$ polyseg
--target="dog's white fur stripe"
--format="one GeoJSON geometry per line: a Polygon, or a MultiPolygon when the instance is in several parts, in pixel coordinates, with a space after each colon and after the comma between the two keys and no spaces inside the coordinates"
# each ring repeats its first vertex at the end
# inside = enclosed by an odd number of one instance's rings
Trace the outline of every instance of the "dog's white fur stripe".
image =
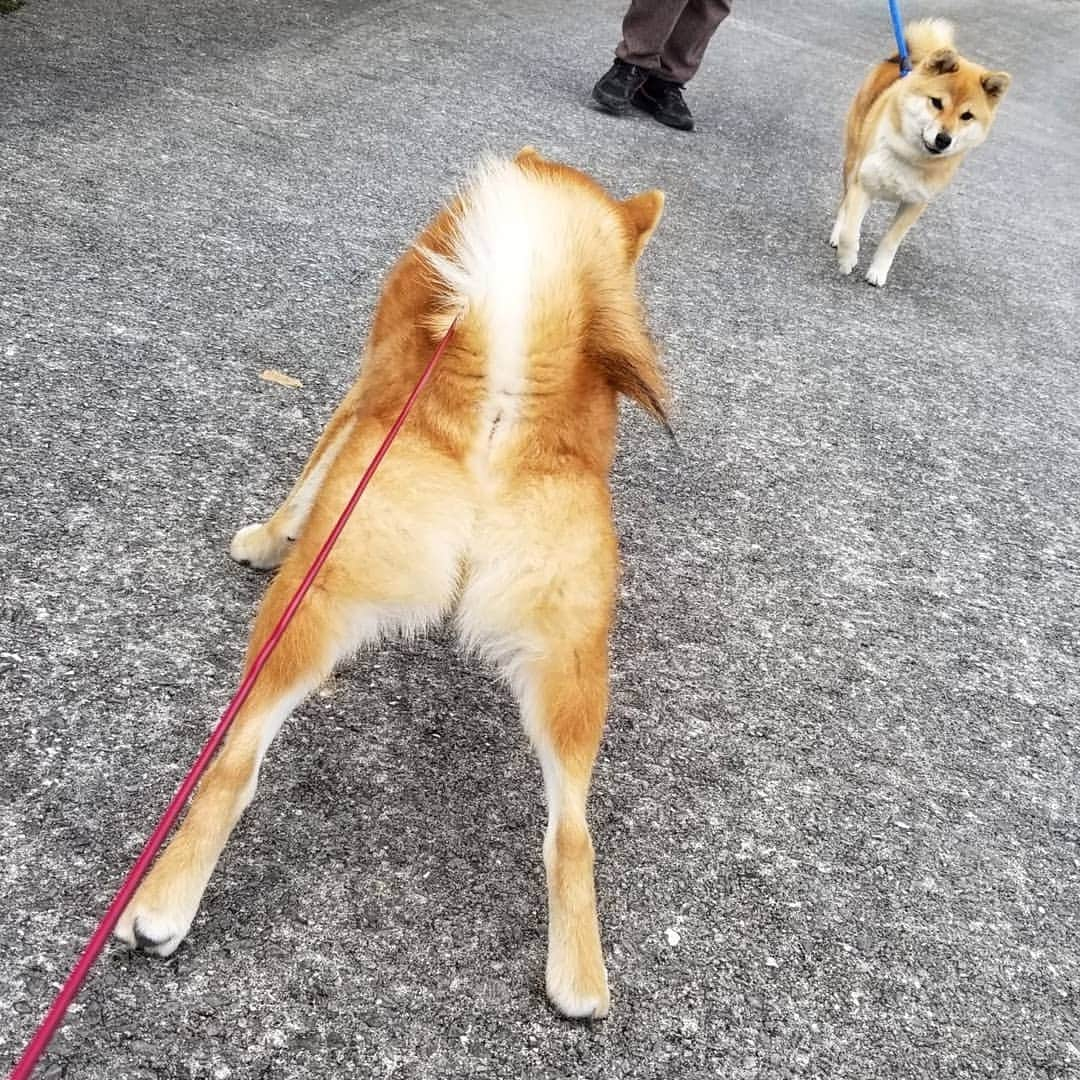
{"type": "Polygon", "coordinates": [[[514,161],[485,159],[461,195],[461,209],[454,222],[451,253],[447,256],[418,245],[417,249],[441,282],[446,310],[459,312],[483,333],[486,342],[488,396],[481,416],[479,449],[499,443],[511,432],[523,391],[526,387],[530,330],[544,314],[536,306],[551,294],[550,284],[570,266],[581,242],[572,202],[560,187],[518,167],[514,161]]]}

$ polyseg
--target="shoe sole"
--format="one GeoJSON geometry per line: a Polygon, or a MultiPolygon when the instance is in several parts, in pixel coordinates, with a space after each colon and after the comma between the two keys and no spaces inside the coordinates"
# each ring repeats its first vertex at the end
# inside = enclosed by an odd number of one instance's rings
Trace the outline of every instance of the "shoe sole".
{"type": "Polygon", "coordinates": [[[693,130],[694,124],[692,117],[687,121],[668,120],[659,115],[655,103],[644,94],[636,93],[631,100],[632,106],[648,114],[661,123],[670,128],[677,130],[689,131],[693,130]]]}
{"type": "Polygon", "coordinates": [[[624,115],[630,112],[631,104],[629,100],[615,97],[610,97],[599,92],[594,88],[591,97],[592,102],[604,111],[614,115],[624,115]]]}

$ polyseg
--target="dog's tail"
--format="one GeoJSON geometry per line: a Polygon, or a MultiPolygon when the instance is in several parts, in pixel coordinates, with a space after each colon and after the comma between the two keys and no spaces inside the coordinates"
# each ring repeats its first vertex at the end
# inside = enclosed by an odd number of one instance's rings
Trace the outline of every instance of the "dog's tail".
{"type": "MultiPolygon", "coordinates": [[[[437,311],[431,321],[432,332],[442,333],[457,314],[459,334],[467,349],[486,356],[492,381],[505,386],[543,368],[542,380],[569,387],[574,363],[588,363],[618,392],[631,398],[666,425],[666,393],[654,347],[646,331],[636,297],[609,272],[623,254],[606,249],[607,242],[627,243],[623,233],[598,227],[594,201],[541,172],[547,164],[528,148],[514,160],[486,160],[453,206],[449,227],[437,242],[419,245],[417,250],[432,272],[437,311]]],[[[591,183],[575,173],[579,184],[591,183]]]]}
{"type": "Polygon", "coordinates": [[[955,47],[953,24],[944,18],[930,18],[909,23],[905,28],[905,39],[913,66],[918,64],[938,49],[955,47]]]}

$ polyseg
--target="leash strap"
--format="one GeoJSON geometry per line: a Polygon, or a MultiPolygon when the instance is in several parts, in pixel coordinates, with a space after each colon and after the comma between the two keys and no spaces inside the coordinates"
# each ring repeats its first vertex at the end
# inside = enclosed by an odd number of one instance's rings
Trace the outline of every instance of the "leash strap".
{"type": "Polygon", "coordinates": [[[351,497],[280,618],[250,666],[234,696],[102,918],[98,926],[10,1075],[9,1080],[27,1080],[54,1036],[67,1011],[137,888],[242,706],[249,696],[260,673],[280,640],[335,544],[357,504],[453,337],[458,321],[457,316],[439,343],[410,395],[356,487],[351,497]]]}
{"type": "Polygon", "coordinates": [[[908,75],[912,69],[906,41],[904,35],[898,0],[887,0],[895,39],[897,44],[901,77],[908,75]]]}

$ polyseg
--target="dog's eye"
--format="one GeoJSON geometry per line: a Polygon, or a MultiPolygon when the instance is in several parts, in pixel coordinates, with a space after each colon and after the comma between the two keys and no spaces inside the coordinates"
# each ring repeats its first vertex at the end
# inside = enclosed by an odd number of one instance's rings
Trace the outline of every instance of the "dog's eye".
{"type": "Polygon", "coordinates": [[[936,97],[930,97],[929,99],[932,105],[935,109],[939,111],[943,109],[943,103],[941,99],[936,97]]]}
{"type": "Polygon", "coordinates": [[[960,115],[960,119],[964,121],[969,121],[974,118],[974,114],[970,111],[966,111],[960,115]]]}

